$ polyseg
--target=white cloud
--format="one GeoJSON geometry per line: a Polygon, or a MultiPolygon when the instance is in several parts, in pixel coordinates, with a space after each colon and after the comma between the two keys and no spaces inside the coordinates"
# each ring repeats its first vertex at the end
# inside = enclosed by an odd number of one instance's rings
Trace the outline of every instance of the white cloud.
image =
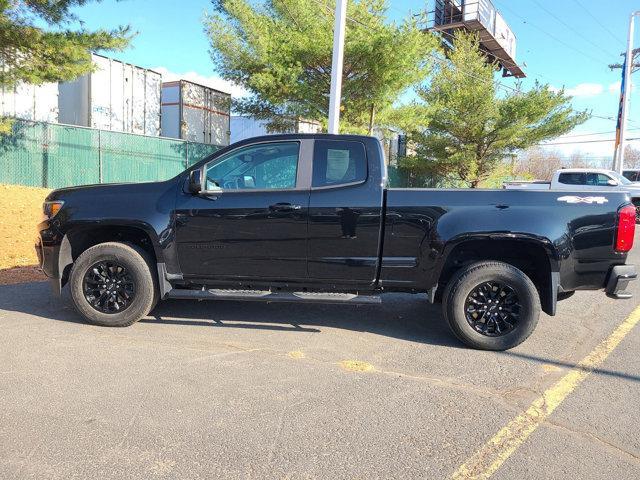
{"type": "MultiPolygon", "coordinates": [[[[603,84],[593,83],[581,83],[571,88],[565,88],[565,94],[569,96],[576,97],[593,97],[602,94],[605,90],[603,84]]],[[[556,93],[562,89],[555,87],[551,86],[550,89],[556,93]]]]}
{"type": "Polygon", "coordinates": [[[609,85],[608,90],[609,92],[614,93],[618,93],[620,92],[621,82],[620,80],[609,85]]]}
{"type": "Polygon", "coordinates": [[[239,98],[249,96],[249,92],[241,86],[223,79],[215,75],[209,76],[205,76],[193,71],[182,73],[173,72],[164,67],[155,67],[151,69],[158,72],[162,75],[163,82],[174,81],[182,79],[203,85],[221,91],[231,94],[233,98],[239,98]]]}
{"type": "MultiPolygon", "coordinates": [[[[612,93],[619,94],[620,92],[621,85],[621,81],[618,81],[613,83],[608,86],[608,91],[612,93]]],[[[636,84],[632,83],[632,91],[636,92],[636,84]]]]}

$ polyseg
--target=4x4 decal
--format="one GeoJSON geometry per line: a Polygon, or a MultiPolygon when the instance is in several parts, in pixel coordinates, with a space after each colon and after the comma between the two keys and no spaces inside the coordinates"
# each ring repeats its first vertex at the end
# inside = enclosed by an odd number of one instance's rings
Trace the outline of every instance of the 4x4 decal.
{"type": "Polygon", "coordinates": [[[572,204],[584,203],[589,204],[595,203],[599,204],[603,204],[608,202],[607,198],[600,196],[579,197],[577,196],[564,196],[557,199],[557,200],[562,202],[566,202],[572,204]]]}

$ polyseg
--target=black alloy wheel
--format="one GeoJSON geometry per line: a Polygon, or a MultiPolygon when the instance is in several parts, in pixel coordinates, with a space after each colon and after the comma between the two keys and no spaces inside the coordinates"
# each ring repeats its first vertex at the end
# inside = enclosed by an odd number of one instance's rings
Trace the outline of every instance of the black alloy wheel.
{"type": "Polygon", "coordinates": [[[522,307],[518,297],[513,288],[506,284],[498,281],[489,281],[476,286],[467,296],[465,304],[465,316],[470,325],[480,334],[491,337],[503,336],[511,332],[517,325],[522,307]]]}
{"type": "Polygon", "coordinates": [[[517,346],[529,337],[537,325],[541,308],[540,295],[536,285],[524,272],[513,265],[503,262],[491,260],[473,262],[458,269],[448,282],[443,293],[443,311],[445,319],[454,334],[462,341],[471,347],[486,350],[503,351],[517,346]]]}
{"type": "Polygon", "coordinates": [[[100,312],[106,314],[115,314],[124,311],[131,305],[135,298],[135,284],[132,276],[124,266],[115,261],[106,260],[95,263],[86,271],[83,281],[83,289],[84,297],[91,307],[100,312]]]}

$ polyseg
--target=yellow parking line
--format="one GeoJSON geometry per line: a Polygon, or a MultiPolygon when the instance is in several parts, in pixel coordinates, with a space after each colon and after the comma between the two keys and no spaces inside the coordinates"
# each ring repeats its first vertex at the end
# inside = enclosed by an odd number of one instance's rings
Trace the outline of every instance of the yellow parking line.
{"type": "Polygon", "coordinates": [[[576,366],[532,403],[527,410],[512,420],[493,437],[452,475],[452,479],[486,479],[492,476],[501,466],[526,440],[551,413],[586,379],[589,374],[603,362],[640,320],[640,305],[613,332],[576,366]]]}

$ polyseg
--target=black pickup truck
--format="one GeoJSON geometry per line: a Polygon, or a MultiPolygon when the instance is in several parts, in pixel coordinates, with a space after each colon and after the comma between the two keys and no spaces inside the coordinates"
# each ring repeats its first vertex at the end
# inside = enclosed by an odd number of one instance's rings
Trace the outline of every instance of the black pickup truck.
{"type": "Polygon", "coordinates": [[[386,189],[386,171],[380,144],[375,138],[359,136],[309,135],[280,135],[249,139],[222,149],[169,181],[153,183],[101,185],[56,189],[47,198],[36,247],[42,267],[58,291],[68,283],[74,306],[87,321],[101,325],[126,327],[148,314],[160,299],[194,299],[342,303],[346,304],[379,303],[383,292],[425,293],[431,302],[442,301],[445,318],[455,335],[475,348],[498,350],[511,348],[525,340],[535,328],[541,310],[554,316],[557,302],[578,290],[604,290],[611,297],[627,298],[626,285],[637,276],[634,265],[624,265],[634,237],[635,210],[624,192],[410,189],[386,189]]]}

